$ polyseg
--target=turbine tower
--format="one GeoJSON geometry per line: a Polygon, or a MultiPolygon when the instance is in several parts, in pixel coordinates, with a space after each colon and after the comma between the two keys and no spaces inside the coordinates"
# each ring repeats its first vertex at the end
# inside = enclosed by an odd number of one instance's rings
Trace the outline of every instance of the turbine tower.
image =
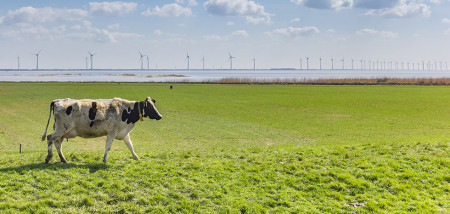
{"type": "Polygon", "coordinates": [[[186,59],[184,60],[187,60],[187,70],[191,69],[190,68],[190,57],[187,51],[186,59]]]}
{"type": "Polygon", "coordinates": [[[342,68],[344,71],[344,57],[341,59],[342,63],[342,68]]]}
{"type": "Polygon", "coordinates": [[[140,60],[141,66],[141,70],[143,70],[143,59],[144,55],[139,51],[140,58],[139,62],[140,60]]]}
{"type": "Polygon", "coordinates": [[[256,60],[257,59],[253,58],[253,70],[256,70],[256,60]]]}
{"type": "Polygon", "coordinates": [[[147,60],[147,70],[149,70],[149,64],[150,66],[149,60],[149,56],[148,55],[146,56],[147,60]]]}
{"type": "Polygon", "coordinates": [[[302,70],[302,58],[300,58],[300,70],[302,70]]]}
{"type": "Polygon", "coordinates": [[[91,68],[89,69],[93,70],[93,56],[97,53],[92,54],[89,50],[88,52],[90,55],[91,68]]]}
{"type": "Polygon", "coordinates": [[[334,60],[335,59],[331,58],[331,69],[334,70],[334,60]]]}
{"type": "Polygon", "coordinates": [[[234,69],[232,68],[232,64],[233,58],[237,58],[235,57],[234,57],[229,53],[231,52],[228,52],[229,54],[230,68],[230,70],[234,69]]]}
{"type": "Polygon", "coordinates": [[[86,56],[85,61],[86,70],[88,70],[88,56],[87,58],[86,56]]]}
{"type": "Polygon", "coordinates": [[[309,57],[305,57],[307,61],[307,70],[309,70],[309,57]]]}
{"type": "Polygon", "coordinates": [[[18,70],[20,70],[20,56],[18,56],[17,60],[18,58],[18,70]]]}
{"type": "Polygon", "coordinates": [[[201,60],[202,62],[202,70],[206,69],[205,68],[205,60],[204,55],[201,60]]]}
{"type": "Polygon", "coordinates": [[[320,64],[319,62],[319,69],[322,70],[322,58],[320,56],[319,60],[320,64]]]}
{"type": "Polygon", "coordinates": [[[354,67],[354,65],[353,67],[354,63],[354,61],[355,60],[351,59],[352,64],[351,68],[353,71],[354,67]]]}
{"type": "Polygon", "coordinates": [[[39,66],[38,67],[39,63],[39,55],[41,51],[40,49],[39,52],[35,54],[32,55],[36,55],[36,70],[38,70],[39,66]]]}

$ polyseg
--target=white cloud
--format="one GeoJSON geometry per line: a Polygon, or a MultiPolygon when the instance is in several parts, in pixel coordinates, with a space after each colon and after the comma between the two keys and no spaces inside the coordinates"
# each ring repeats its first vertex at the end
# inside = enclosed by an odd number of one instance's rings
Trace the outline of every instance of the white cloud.
{"type": "Polygon", "coordinates": [[[311,8],[320,9],[330,9],[339,10],[348,8],[352,8],[353,4],[353,0],[289,0],[292,2],[296,4],[302,4],[307,7],[311,8]]]}
{"type": "Polygon", "coordinates": [[[155,29],[153,33],[156,35],[162,35],[163,33],[161,30],[157,29],[156,30],[155,29]]]}
{"type": "Polygon", "coordinates": [[[299,22],[300,22],[300,18],[295,18],[289,21],[292,23],[299,22]]]}
{"type": "Polygon", "coordinates": [[[117,43],[120,39],[124,39],[137,38],[143,37],[142,35],[134,33],[128,33],[112,32],[108,30],[104,29],[100,29],[92,26],[92,23],[88,21],[84,21],[83,20],[82,25],[76,25],[70,28],[76,30],[77,30],[77,32],[73,32],[63,36],[67,38],[81,40],[94,41],[104,43],[117,43]]]}
{"type": "Polygon", "coordinates": [[[235,23],[231,21],[228,21],[226,24],[226,25],[231,26],[235,25],[235,23]]]}
{"type": "Polygon", "coordinates": [[[107,29],[119,29],[120,28],[120,24],[116,23],[116,24],[107,25],[107,29]]]}
{"type": "Polygon", "coordinates": [[[430,2],[436,4],[440,4],[441,2],[441,0],[429,0],[430,2]]]}
{"type": "Polygon", "coordinates": [[[327,32],[331,33],[335,33],[337,32],[333,29],[328,29],[327,32]]]}
{"type": "Polygon", "coordinates": [[[294,38],[301,37],[310,36],[314,34],[318,33],[321,31],[317,28],[312,26],[313,27],[294,28],[295,27],[282,28],[273,30],[275,31],[270,32],[266,32],[266,35],[273,36],[284,36],[294,38]]]}
{"type": "Polygon", "coordinates": [[[265,12],[265,7],[253,1],[245,0],[208,0],[203,4],[205,9],[209,14],[223,16],[242,16],[246,17],[247,22],[255,24],[264,23],[268,24],[272,23],[271,18],[272,14],[265,12]]]}
{"type": "Polygon", "coordinates": [[[246,16],[246,21],[247,23],[258,24],[262,24],[260,23],[267,24],[271,24],[272,22],[270,16],[258,17],[246,16]]]}
{"type": "Polygon", "coordinates": [[[222,36],[218,35],[207,35],[203,36],[203,39],[208,40],[214,40],[223,41],[230,40],[234,38],[239,37],[244,38],[249,36],[249,34],[244,30],[237,30],[239,31],[235,31],[230,34],[222,36]]]}
{"type": "Polygon", "coordinates": [[[379,31],[377,31],[373,29],[369,29],[365,28],[367,29],[363,29],[356,32],[358,35],[371,34],[375,34],[379,31]]]}
{"type": "Polygon", "coordinates": [[[90,10],[90,14],[91,12],[94,16],[95,15],[118,16],[124,14],[132,12],[136,9],[137,5],[137,3],[131,2],[126,2],[116,1],[114,2],[89,2],[90,10]]]}
{"type": "Polygon", "coordinates": [[[196,0],[188,0],[188,5],[191,6],[197,6],[198,4],[196,0]]]}
{"type": "MultiPolygon", "coordinates": [[[[198,5],[197,1],[195,0],[187,0],[188,4],[188,6],[194,6],[198,5]]],[[[176,3],[180,4],[184,4],[186,2],[183,0],[175,0],[176,3]]]]}
{"type": "Polygon", "coordinates": [[[448,29],[444,32],[445,35],[450,36],[450,28],[448,29]]]}
{"type": "Polygon", "coordinates": [[[380,31],[373,29],[365,28],[367,29],[363,29],[356,32],[356,34],[361,35],[365,35],[369,34],[370,35],[374,35],[379,36],[383,38],[388,38],[393,39],[398,37],[398,34],[393,32],[387,31],[380,31]]]}
{"type": "Polygon", "coordinates": [[[3,23],[8,25],[23,24],[41,23],[50,22],[57,22],[74,21],[81,20],[88,16],[88,12],[84,10],[78,9],[61,9],[49,7],[40,8],[36,8],[29,6],[27,7],[23,7],[13,11],[8,11],[8,14],[4,17],[2,17],[3,23]]]}
{"type": "Polygon", "coordinates": [[[242,37],[247,37],[250,35],[244,30],[240,30],[233,32],[231,35],[231,37],[241,36],[242,37]]]}
{"type": "Polygon", "coordinates": [[[446,24],[450,24],[450,19],[446,18],[443,18],[441,21],[441,22],[446,24]]]}
{"type": "Polygon", "coordinates": [[[429,17],[431,14],[430,6],[426,5],[427,4],[412,2],[406,3],[406,0],[402,0],[399,4],[394,7],[390,8],[378,9],[372,9],[368,11],[365,15],[369,15],[380,16],[390,18],[398,18],[411,17],[416,16],[429,17]]]}
{"type": "Polygon", "coordinates": [[[192,10],[189,8],[183,7],[176,3],[171,3],[173,4],[167,4],[161,7],[157,6],[152,10],[149,7],[146,11],[142,12],[142,15],[147,16],[157,16],[161,17],[178,16],[189,16],[192,14],[192,10]]]}

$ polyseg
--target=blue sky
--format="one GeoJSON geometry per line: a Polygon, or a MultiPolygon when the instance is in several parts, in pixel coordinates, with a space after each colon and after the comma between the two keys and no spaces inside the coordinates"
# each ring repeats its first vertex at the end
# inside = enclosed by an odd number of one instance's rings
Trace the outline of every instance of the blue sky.
{"type": "Polygon", "coordinates": [[[186,68],[186,53],[190,52],[190,68],[201,68],[203,56],[206,68],[229,68],[228,51],[234,56],[233,68],[252,68],[254,57],[258,68],[290,67],[299,68],[301,58],[306,69],[306,56],[310,57],[309,67],[319,68],[319,58],[323,58],[322,67],[327,68],[331,66],[331,58],[335,59],[335,67],[342,67],[341,58],[345,59],[345,67],[349,69],[353,58],[355,67],[359,67],[359,60],[406,62],[415,63],[424,60],[433,62],[450,62],[450,0],[265,0],[152,0],[121,1],[47,0],[23,0],[19,1],[2,1],[0,9],[0,68],[17,68],[17,57],[20,57],[21,68],[35,68],[36,59],[33,54],[41,50],[39,61],[39,68],[84,68],[88,51],[94,52],[94,68],[140,68],[139,51],[149,56],[150,68],[186,68]]]}

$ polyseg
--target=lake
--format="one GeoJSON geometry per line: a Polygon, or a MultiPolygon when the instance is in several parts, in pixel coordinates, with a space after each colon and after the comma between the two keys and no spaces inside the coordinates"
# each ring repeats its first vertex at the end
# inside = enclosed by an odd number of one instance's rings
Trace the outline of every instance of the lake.
{"type": "Polygon", "coordinates": [[[357,69],[353,70],[310,70],[278,69],[244,70],[240,69],[228,70],[198,70],[166,69],[142,70],[120,69],[104,69],[85,70],[67,69],[63,70],[53,69],[41,70],[0,70],[0,81],[3,82],[211,82],[223,79],[231,78],[267,81],[276,80],[291,80],[300,81],[307,80],[330,79],[363,78],[450,78],[450,71],[442,70],[361,70],[357,69]]]}

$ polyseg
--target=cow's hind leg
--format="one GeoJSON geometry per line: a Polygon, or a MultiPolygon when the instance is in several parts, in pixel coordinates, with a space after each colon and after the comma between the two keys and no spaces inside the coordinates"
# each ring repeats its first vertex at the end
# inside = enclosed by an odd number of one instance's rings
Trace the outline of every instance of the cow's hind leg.
{"type": "Polygon", "coordinates": [[[52,159],[53,155],[52,146],[53,148],[53,142],[52,135],[53,134],[47,136],[48,151],[48,154],[45,160],[46,164],[47,163],[52,159]]]}
{"type": "Polygon", "coordinates": [[[62,152],[62,146],[63,138],[58,138],[60,139],[57,139],[54,143],[57,150],[59,156],[61,160],[61,162],[66,163],[67,163],[67,161],[64,156],[62,152]]]}
{"type": "Polygon", "coordinates": [[[129,133],[123,140],[131,152],[133,156],[133,157],[135,160],[139,160],[138,156],[135,153],[133,147],[132,142],[130,138],[129,133]]]}
{"type": "Polygon", "coordinates": [[[107,162],[107,158],[108,152],[110,149],[115,138],[116,134],[117,133],[108,133],[105,147],[105,151],[103,161],[105,163],[107,162]]]}

